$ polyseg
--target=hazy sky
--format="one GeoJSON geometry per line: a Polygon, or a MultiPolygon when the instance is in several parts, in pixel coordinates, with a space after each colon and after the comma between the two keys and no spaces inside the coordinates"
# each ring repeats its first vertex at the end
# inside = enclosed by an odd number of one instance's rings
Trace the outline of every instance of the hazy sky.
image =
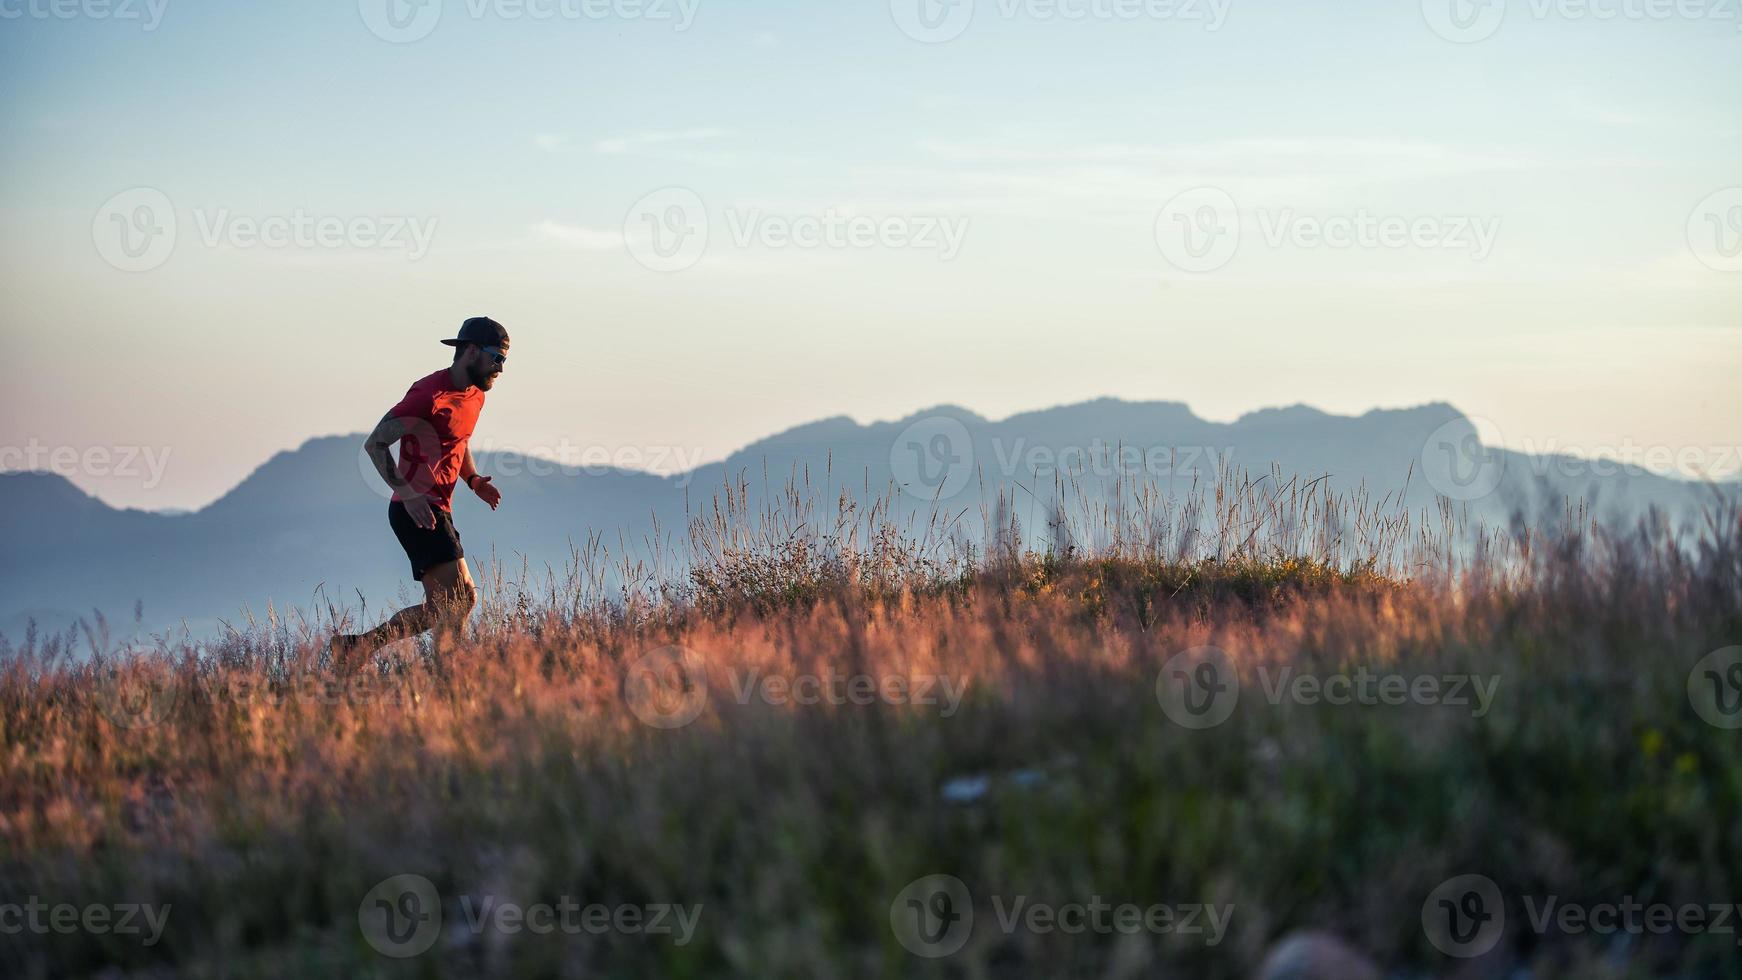
{"type": "Polygon", "coordinates": [[[1213,420],[1298,401],[1341,413],[1443,400],[1484,418],[1515,448],[1690,448],[1721,466],[1742,438],[1742,4],[1632,0],[1303,4],[1289,0],[814,0],[373,0],[266,4],[145,0],[1,0],[0,319],[11,369],[0,400],[0,469],[51,465],[115,505],[188,508],[212,501],[272,454],[317,435],[362,431],[447,354],[435,341],[478,312],[508,325],[515,349],[473,445],[578,457],[594,446],[658,467],[717,458],[758,437],[829,414],[888,420],[946,401],[992,416],[1104,395],[1182,401],[1213,420]],[[160,473],[117,469],[130,446],[164,462],[160,473]]]}

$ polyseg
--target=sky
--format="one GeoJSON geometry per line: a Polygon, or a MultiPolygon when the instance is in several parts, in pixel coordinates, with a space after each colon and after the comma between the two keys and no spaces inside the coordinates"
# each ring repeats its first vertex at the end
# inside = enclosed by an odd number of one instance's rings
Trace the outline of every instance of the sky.
{"type": "Polygon", "coordinates": [[[719,458],[761,437],[828,415],[887,421],[947,402],[993,417],[1103,396],[1183,402],[1210,420],[1297,402],[1340,413],[1450,401],[1509,447],[1644,459],[1655,449],[1717,474],[1742,464],[1742,35],[1742,5],[1729,0],[1420,0],[1309,5],[1285,0],[340,0],[287,4],[127,0],[0,0],[0,323],[11,369],[0,391],[0,469],[54,469],[114,506],[196,509],[219,497],[272,455],[316,436],[366,431],[416,378],[442,367],[460,319],[486,313],[507,325],[515,345],[473,445],[668,471],[719,458]]]}

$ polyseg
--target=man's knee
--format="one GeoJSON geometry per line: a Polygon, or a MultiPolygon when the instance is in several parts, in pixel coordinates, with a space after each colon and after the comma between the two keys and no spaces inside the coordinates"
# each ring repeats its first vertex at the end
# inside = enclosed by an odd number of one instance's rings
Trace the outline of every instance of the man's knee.
{"type": "Polygon", "coordinates": [[[439,615],[460,619],[468,615],[477,602],[477,590],[462,560],[433,567],[425,573],[424,582],[427,594],[426,605],[439,615]]]}
{"type": "Polygon", "coordinates": [[[451,588],[446,597],[450,608],[456,617],[463,617],[469,614],[476,604],[478,595],[477,590],[472,582],[464,581],[451,588]]]}
{"type": "Polygon", "coordinates": [[[469,614],[477,602],[477,591],[471,582],[459,582],[430,592],[426,599],[426,606],[440,615],[461,618],[469,614]]]}

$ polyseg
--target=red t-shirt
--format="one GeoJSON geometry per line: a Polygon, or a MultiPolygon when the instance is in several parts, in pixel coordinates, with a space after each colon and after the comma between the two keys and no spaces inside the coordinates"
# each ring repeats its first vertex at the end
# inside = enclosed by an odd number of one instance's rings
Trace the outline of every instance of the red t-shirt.
{"type": "Polygon", "coordinates": [[[443,368],[415,382],[401,401],[390,410],[389,415],[410,421],[409,429],[399,442],[398,474],[410,488],[424,494],[433,506],[451,511],[451,498],[462,469],[467,444],[485,400],[485,392],[475,385],[460,389],[453,386],[449,369],[443,368]]]}

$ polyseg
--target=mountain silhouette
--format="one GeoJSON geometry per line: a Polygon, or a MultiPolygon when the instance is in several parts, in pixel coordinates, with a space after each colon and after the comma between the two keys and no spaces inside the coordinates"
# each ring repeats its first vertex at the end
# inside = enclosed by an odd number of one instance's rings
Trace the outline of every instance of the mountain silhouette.
{"type": "MultiPolygon", "coordinates": [[[[1340,492],[1360,487],[1420,514],[1447,496],[1473,518],[1503,524],[1516,510],[1532,515],[1583,499],[1607,520],[1630,521],[1654,507],[1685,521],[1713,502],[1713,488],[1622,466],[1598,468],[1572,457],[1532,456],[1481,446],[1474,423],[1443,402],[1343,417],[1300,405],[1254,411],[1229,424],[1204,421],[1180,403],[1101,399],[989,420],[957,406],[937,406],[895,421],[860,424],[844,416],[822,419],[758,440],[720,461],[677,476],[566,466],[503,452],[477,452],[478,465],[504,492],[504,506],[494,514],[462,488],[455,498],[456,520],[475,570],[495,558],[507,573],[559,571],[591,534],[641,550],[656,525],[673,543],[728,481],[743,481],[754,498],[799,473],[824,505],[845,491],[861,497],[893,493],[914,511],[932,507],[961,515],[965,534],[981,534],[980,516],[1002,489],[1021,504],[1018,515],[1030,528],[1045,524],[1047,499],[1060,483],[1085,496],[1109,494],[1122,479],[1146,482],[1177,493],[1225,468],[1323,479],[1340,492]]],[[[58,475],[36,472],[0,474],[0,633],[16,642],[32,618],[44,629],[61,629],[93,610],[131,631],[137,602],[148,632],[185,624],[198,637],[268,606],[311,608],[319,597],[353,607],[367,599],[370,621],[420,596],[385,519],[386,490],[361,451],[362,434],[316,438],[271,458],[222,498],[195,512],[161,513],[111,508],[58,475]]]]}

